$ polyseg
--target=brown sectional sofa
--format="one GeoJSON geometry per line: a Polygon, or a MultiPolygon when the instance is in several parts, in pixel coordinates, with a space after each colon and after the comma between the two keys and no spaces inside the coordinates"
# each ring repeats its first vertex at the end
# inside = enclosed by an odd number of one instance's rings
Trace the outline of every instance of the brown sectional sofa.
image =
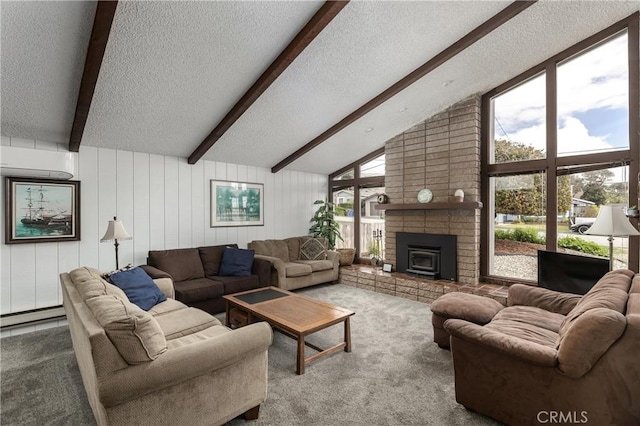
{"type": "Polygon", "coordinates": [[[180,249],[164,250],[153,250],[148,253],[147,264],[169,274],[173,280],[177,300],[182,302],[189,306],[196,307],[213,314],[223,312],[225,308],[223,295],[269,286],[271,281],[271,262],[255,257],[251,276],[219,276],[221,260],[226,247],[238,248],[236,244],[222,245],[180,249]]]}
{"type": "Polygon", "coordinates": [[[248,244],[249,249],[254,249],[256,259],[268,260],[273,267],[271,279],[272,285],[288,290],[292,290],[322,283],[332,282],[338,280],[339,274],[339,253],[335,251],[325,250],[325,254],[321,259],[311,260],[302,260],[300,254],[301,246],[312,237],[304,236],[288,238],[283,240],[275,240],[253,241],[248,244]]]}
{"type": "Polygon", "coordinates": [[[171,279],[161,272],[147,266],[143,267],[168,299],[157,304],[148,311],[144,311],[131,303],[123,291],[101,278],[101,272],[91,268],[82,267],[60,275],[63,300],[75,353],[88,399],[98,425],[184,425],[220,425],[244,413],[246,418],[257,418],[261,402],[265,402],[267,391],[267,365],[268,349],[272,341],[272,331],[267,323],[256,323],[233,331],[222,325],[216,318],[200,309],[189,307],[175,300],[171,279]]]}
{"type": "MultiPolygon", "coordinates": [[[[443,326],[449,334],[454,365],[456,400],[468,408],[510,425],[530,425],[548,423],[562,414],[566,422],[600,425],[640,425],[640,275],[628,270],[617,270],[606,274],[584,297],[525,285],[512,285],[509,290],[507,307],[498,310],[485,326],[462,319],[447,319],[443,326]]],[[[454,304],[454,297],[448,297],[448,303],[454,304]]],[[[448,310],[440,305],[441,313],[448,310]]]]}

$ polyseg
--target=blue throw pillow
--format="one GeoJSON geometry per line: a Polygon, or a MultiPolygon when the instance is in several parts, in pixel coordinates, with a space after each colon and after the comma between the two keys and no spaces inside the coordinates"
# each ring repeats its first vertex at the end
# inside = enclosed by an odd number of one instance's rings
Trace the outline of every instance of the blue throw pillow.
{"type": "Polygon", "coordinates": [[[231,247],[225,247],[219,272],[219,276],[250,276],[251,274],[254,257],[254,250],[230,248],[231,247]]]}
{"type": "Polygon", "coordinates": [[[111,282],[124,291],[130,301],[146,311],[150,309],[155,305],[166,300],[166,296],[153,281],[151,277],[140,267],[137,267],[132,269],[116,273],[110,276],[111,282]]]}

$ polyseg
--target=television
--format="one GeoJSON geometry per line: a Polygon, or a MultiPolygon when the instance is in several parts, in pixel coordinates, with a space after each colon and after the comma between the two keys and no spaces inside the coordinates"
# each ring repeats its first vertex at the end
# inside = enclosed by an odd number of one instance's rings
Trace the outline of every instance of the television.
{"type": "Polygon", "coordinates": [[[582,295],[589,291],[598,280],[609,271],[609,259],[605,258],[570,254],[538,250],[538,286],[557,291],[578,294],[582,295]]]}

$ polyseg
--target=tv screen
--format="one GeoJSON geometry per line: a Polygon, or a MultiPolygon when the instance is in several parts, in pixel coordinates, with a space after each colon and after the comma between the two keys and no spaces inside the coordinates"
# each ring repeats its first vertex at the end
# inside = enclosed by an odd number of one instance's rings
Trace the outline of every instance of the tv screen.
{"type": "Polygon", "coordinates": [[[589,291],[598,280],[609,271],[609,260],[605,258],[577,255],[538,250],[538,286],[557,291],[578,294],[582,295],[589,291]]]}

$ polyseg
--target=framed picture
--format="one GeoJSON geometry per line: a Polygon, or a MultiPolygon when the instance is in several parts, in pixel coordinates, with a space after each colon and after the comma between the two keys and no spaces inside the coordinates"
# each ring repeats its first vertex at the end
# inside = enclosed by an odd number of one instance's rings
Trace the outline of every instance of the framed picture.
{"type": "Polygon", "coordinates": [[[389,263],[384,263],[383,266],[382,270],[385,272],[392,272],[392,269],[393,265],[389,263]]]}
{"type": "Polygon", "coordinates": [[[71,181],[6,177],[5,182],[5,244],[24,243],[76,241],[80,240],[80,181],[71,181]]]}
{"type": "Polygon", "coordinates": [[[264,226],[264,184],[241,182],[211,180],[211,222],[210,227],[253,226],[264,226]]]}

